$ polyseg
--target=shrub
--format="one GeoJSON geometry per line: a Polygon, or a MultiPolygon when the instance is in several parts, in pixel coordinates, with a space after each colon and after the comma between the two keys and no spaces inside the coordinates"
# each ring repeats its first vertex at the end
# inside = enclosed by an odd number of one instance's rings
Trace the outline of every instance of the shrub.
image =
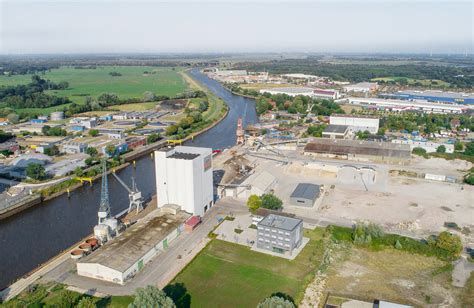
{"type": "Polygon", "coordinates": [[[262,201],[260,197],[256,195],[250,195],[247,201],[247,205],[250,211],[250,212],[254,213],[256,210],[262,206],[262,201]]]}
{"type": "Polygon", "coordinates": [[[459,256],[462,250],[462,243],[460,237],[449,232],[445,231],[441,232],[437,238],[436,242],[436,246],[448,252],[452,255],[455,256],[459,256]]]}
{"type": "Polygon", "coordinates": [[[415,147],[412,151],[412,153],[416,155],[422,156],[426,157],[425,156],[427,153],[425,149],[420,147],[415,147]]]}
{"type": "Polygon", "coordinates": [[[272,194],[268,193],[267,194],[263,194],[261,197],[261,202],[262,202],[261,206],[264,208],[275,210],[281,209],[282,207],[283,202],[276,196],[272,194]]]}

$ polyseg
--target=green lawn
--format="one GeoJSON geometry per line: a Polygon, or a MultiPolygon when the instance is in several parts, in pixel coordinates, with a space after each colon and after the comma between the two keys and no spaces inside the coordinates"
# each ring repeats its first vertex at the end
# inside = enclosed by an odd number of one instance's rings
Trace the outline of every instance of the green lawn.
{"type": "Polygon", "coordinates": [[[304,293],[304,289],[311,278],[322,257],[323,247],[321,239],[323,232],[320,228],[315,231],[305,230],[305,236],[310,238],[311,240],[297,258],[292,261],[252,251],[244,246],[219,240],[214,240],[174,279],[173,283],[183,283],[191,297],[191,307],[255,307],[260,301],[276,292],[283,292],[293,297],[296,302],[300,301],[304,293]]]}
{"type": "MultiPolygon", "coordinates": [[[[47,91],[47,93],[56,95],[69,97],[73,102],[80,103],[84,102],[86,96],[96,97],[103,93],[116,93],[121,99],[132,98],[141,98],[144,91],[151,91],[158,95],[166,95],[172,97],[185,90],[187,86],[181,75],[182,68],[158,67],[134,66],[105,66],[94,69],[75,69],[71,67],[63,67],[59,69],[54,69],[44,75],[39,75],[43,78],[56,82],[67,81],[70,85],[68,89],[55,91],[47,91]],[[108,74],[111,72],[120,72],[122,76],[113,77],[108,74]],[[149,74],[144,74],[144,71],[153,72],[149,74]]],[[[15,75],[10,77],[4,76],[0,76],[0,86],[9,85],[25,84],[31,81],[31,75],[15,75]]],[[[40,110],[43,113],[48,113],[52,111],[62,109],[65,105],[40,110]]],[[[30,109],[20,109],[19,112],[24,111],[34,112],[38,110],[29,108],[30,109]]]]}

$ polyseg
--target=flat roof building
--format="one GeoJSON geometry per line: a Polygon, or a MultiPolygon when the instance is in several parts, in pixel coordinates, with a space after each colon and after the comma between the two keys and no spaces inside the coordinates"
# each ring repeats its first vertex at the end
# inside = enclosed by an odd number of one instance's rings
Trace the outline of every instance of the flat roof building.
{"type": "Polygon", "coordinates": [[[335,125],[345,125],[349,126],[349,131],[351,132],[368,131],[373,134],[377,133],[379,126],[379,118],[374,116],[364,115],[357,115],[335,114],[330,115],[330,124],[335,125]]]}
{"type": "Polygon", "coordinates": [[[342,139],[346,138],[349,132],[349,126],[345,125],[341,125],[329,124],[324,130],[322,134],[322,137],[326,138],[335,139],[342,139]]]}
{"type": "Polygon", "coordinates": [[[458,104],[474,104],[474,93],[454,92],[449,92],[429,90],[422,91],[412,90],[407,90],[403,91],[399,91],[395,93],[391,94],[384,94],[384,96],[389,97],[400,99],[411,100],[425,100],[433,102],[460,103],[458,104]]]}
{"type": "Polygon", "coordinates": [[[292,255],[293,250],[301,246],[303,237],[303,222],[301,219],[271,214],[270,214],[257,223],[257,248],[263,249],[282,254],[287,254],[292,255]]]}
{"type": "Polygon", "coordinates": [[[382,97],[388,97],[392,99],[378,98],[360,98],[352,97],[348,98],[348,103],[351,104],[360,106],[369,109],[373,109],[393,111],[400,112],[415,111],[427,113],[452,114],[459,114],[468,110],[469,106],[459,104],[449,103],[431,102],[424,100],[413,100],[393,99],[393,97],[381,94],[382,97]]]}
{"type": "Polygon", "coordinates": [[[325,157],[330,157],[366,161],[371,160],[393,162],[398,162],[406,160],[411,157],[410,145],[382,142],[340,139],[315,138],[305,145],[304,152],[305,155],[315,155],[325,157]]]}
{"type": "Polygon", "coordinates": [[[290,203],[295,206],[312,207],[320,195],[320,186],[315,184],[305,183],[299,183],[295,189],[290,196],[290,203]]]}
{"type": "Polygon", "coordinates": [[[155,162],[157,193],[157,203],[159,208],[169,204],[174,204],[180,206],[182,210],[194,215],[203,216],[213,205],[214,198],[213,185],[212,148],[207,148],[183,146],[178,146],[174,148],[168,148],[163,150],[155,151],[155,162]]]}
{"type": "Polygon", "coordinates": [[[374,82],[361,82],[359,83],[347,85],[343,87],[344,91],[349,92],[359,92],[366,93],[376,91],[378,88],[378,84],[374,82]]]}
{"type": "Polygon", "coordinates": [[[191,215],[180,211],[176,215],[168,214],[164,214],[156,210],[140,220],[129,228],[122,234],[111,241],[77,262],[77,271],[78,275],[107,281],[123,285],[126,281],[130,279],[138,272],[155,256],[168,248],[169,243],[182,233],[184,223],[191,215]]]}

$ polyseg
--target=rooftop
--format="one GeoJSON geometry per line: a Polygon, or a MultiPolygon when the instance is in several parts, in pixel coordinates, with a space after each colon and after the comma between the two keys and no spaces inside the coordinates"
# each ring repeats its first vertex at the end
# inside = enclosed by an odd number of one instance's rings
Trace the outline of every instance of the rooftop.
{"type": "Polygon", "coordinates": [[[305,146],[304,151],[311,153],[321,153],[341,155],[345,155],[349,154],[356,155],[366,155],[390,157],[394,157],[408,159],[411,153],[409,145],[397,144],[385,142],[366,141],[356,140],[335,139],[321,138],[315,138],[305,146]]]}
{"type": "Polygon", "coordinates": [[[449,98],[469,98],[474,99],[474,93],[452,92],[437,91],[431,90],[420,91],[414,90],[407,90],[405,91],[400,91],[396,93],[399,94],[407,94],[411,95],[428,96],[438,97],[449,98]]]}
{"type": "Polygon", "coordinates": [[[290,197],[293,198],[301,198],[313,200],[313,201],[316,200],[319,195],[320,191],[320,186],[315,184],[305,183],[299,183],[293,192],[290,197]]]}
{"type": "Polygon", "coordinates": [[[340,125],[330,124],[324,129],[324,133],[338,133],[342,134],[346,132],[348,130],[348,126],[346,125],[340,125]]]}
{"type": "Polygon", "coordinates": [[[366,118],[375,119],[379,119],[379,117],[371,115],[366,115],[360,114],[362,115],[354,114],[331,114],[330,117],[334,117],[351,118],[366,118]]]}
{"type": "Polygon", "coordinates": [[[300,87],[283,87],[281,88],[275,88],[267,89],[263,89],[260,91],[269,92],[277,92],[296,93],[313,93],[314,88],[300,87]]]}
{"type": "Polygon", "coordinates": [[[166,158],[170,158],[179,159],[188,160],[192,160],[197,157],[199,156],[199,154],[189,153],[176,152],[166,158]]]}
{"type": "Polygon", "coordinates": [[[118,271],[123,272],[129,268],[134,264],[155,246],[163,240],[171,232],[188,219],[190,215],[182,211],[178,212],[177,215],[166,214],[162,215],[159,210],[155,210],[134,225],[129,228],[122,234],[89,255],[81,259],[78,263],[96,263],[118,271]]]}
{"type": "Polygon", "coordinates": [[[303,221],[300,219],[283,216],[272,214],[270,214],[267,216],[258,223],[259,226],[263,226],[276,228],[288,231],[292,231],[303,221]]]}

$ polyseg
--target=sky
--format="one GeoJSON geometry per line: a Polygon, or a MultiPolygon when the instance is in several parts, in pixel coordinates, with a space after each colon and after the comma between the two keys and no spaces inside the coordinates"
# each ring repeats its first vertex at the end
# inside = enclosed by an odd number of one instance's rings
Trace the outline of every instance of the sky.
{"type": "Polygon", "coordinates": [[[380,0],[376,1],[354,0],[317,1],[224,0],[218,1],[176,0],[171,2],[144,0],[139,1],[82,0],[0,0],[0,54],[73,53],[147,53],[268,52],[299,52],[430,53],[474,53],[474,1],[380,0]]]}

